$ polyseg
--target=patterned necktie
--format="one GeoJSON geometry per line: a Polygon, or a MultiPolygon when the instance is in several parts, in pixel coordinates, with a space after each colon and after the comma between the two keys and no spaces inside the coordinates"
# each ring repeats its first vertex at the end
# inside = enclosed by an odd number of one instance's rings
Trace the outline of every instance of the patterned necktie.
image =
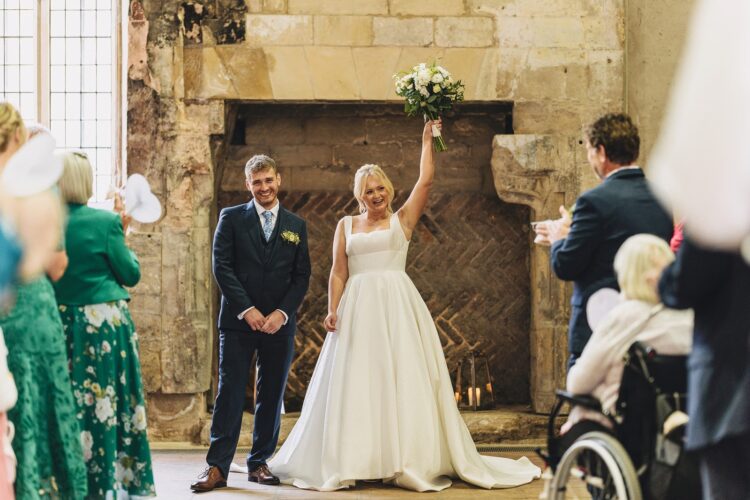
{"type": "Polygon", "coordinates": [[[273,231],[273,224],[272,220],[273,214],[271,211],[264,211],[262,214],[263,218],[264,216],[263,231],[266,241],[269,240],[273,231]]]}

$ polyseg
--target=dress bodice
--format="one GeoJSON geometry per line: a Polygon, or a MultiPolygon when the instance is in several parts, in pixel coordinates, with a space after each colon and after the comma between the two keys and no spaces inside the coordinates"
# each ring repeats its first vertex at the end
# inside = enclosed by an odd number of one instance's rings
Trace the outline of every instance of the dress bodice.
{"type": "Polygon", "coordinates": [[[349,274],[351,276],[363,273],[383,271],[405,271],[406,259],[409,243],[402,228],[398,215],[394,213],[389,220],[390,226],[386,229],[378,230],[367,233],[352,233],[352,216],[347,216],[344,221],[349,274]]]}

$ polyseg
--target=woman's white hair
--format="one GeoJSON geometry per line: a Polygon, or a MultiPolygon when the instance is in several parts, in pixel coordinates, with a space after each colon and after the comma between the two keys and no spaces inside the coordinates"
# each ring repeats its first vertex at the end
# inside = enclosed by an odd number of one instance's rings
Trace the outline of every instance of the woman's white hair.
{"type": "Polygon", "coordinates": [[[648,234],[639,234],[630,237],[622,245],[614,258],[614,267],[620,289],[626,299],[642,300],[649,303],[656,304],[660,302],[656,285],[662,270],[676,258],[669,246],[664,240],[656,236],[648,234]]]}

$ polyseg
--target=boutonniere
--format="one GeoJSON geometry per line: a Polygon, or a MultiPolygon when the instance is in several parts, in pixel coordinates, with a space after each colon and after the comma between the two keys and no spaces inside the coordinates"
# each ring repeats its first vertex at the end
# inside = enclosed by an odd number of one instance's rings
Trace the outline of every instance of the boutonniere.
{"type": "Polygon", "coordinates": [[[300,242],[300,237],[298,233],[288,230],[284,230],[280,235],[283,240],[288,243],[297,246],[300,242]]]}

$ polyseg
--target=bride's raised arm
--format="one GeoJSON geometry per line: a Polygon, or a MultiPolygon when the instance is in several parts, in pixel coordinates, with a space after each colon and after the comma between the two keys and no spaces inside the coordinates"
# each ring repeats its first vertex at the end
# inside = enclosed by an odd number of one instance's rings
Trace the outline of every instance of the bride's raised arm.
{"type": "Polygon", "coordinates": [[[344,226],[345,220],[341,219],[338,224],[335,232],[333,244],[333,258],[328,287],[328,312],[324,322],[324,326],[327,331],[336,331],[337,315],[338,308],[348,277],[348,258],[346,254],[346,247],[344,226]]]}
{"type": "Polygon", "coordinates": [[[411,238],[412,233],[422,214],[426,205],[433,182],[435,170],[433,156],[432,135],[432,126],[435,125],[439,130],[441,127],[441,120],[427,121],[424,127],[422,137],[422,145],[420,165],[420,175],[409,197],[402,207],[398,211],[400,221],[406,235],[407,239],[411,238]]]}

